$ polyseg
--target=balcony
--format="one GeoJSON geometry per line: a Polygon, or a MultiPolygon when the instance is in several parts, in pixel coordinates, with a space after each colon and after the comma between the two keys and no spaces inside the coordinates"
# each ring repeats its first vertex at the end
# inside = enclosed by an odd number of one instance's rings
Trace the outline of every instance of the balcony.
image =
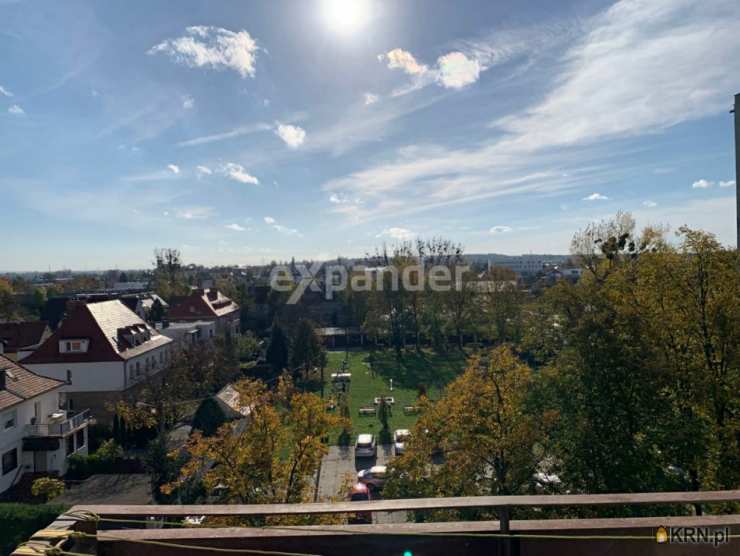
{"type": "Polygon", "coordinates": [[[87,425],[90,419],[90,414],[89,410],[85,410],[70,417],[70,412],[66,412],[62,411],[49,417],[47,423],[29,424],[25,426],[25,437],[63,437],[74,431],[87,425]]]}
{"type": "Polygon", "coordinates": [[[197,556],[210,553],[345,556],[402,555],[446,556],[461,554],[468,556],[584,556],[595,554],[655,556],[735,556],[740,542],[740,514],[719,512],[713,515],[705,513],[723,506],[729,512],[740,499],[740,490],[726,491],[639,493],[580,495],[493,496],[296,504],[252,505],[155,505],[143,506],[77,505],[31,539],[32,548],[24,547],[14,551],[13,556],[34,556],[53,547],[83,555],[197,556]],[[498,520],[350,525],[226,526],[222,523],[209,524],[207,517],[333,515],[337,517],[355,512],[378,514],[401,511],[422,512],[443,509],[468,509],[486,508],[495,510],[498,520]],[[598,517],[601,508],[648,506],[659,513],[654,517],[615,518],[611,517],[567,518],[516,519],[517,514],[555,508],[590,508],[598,517]],[[690,529],[696,542],[698,529],[720,532],[723,536],[716,545],[710,542],[683,543],[690,529]],[[659,528],[679,532],[668,540],[656,536],[659,528]]]}

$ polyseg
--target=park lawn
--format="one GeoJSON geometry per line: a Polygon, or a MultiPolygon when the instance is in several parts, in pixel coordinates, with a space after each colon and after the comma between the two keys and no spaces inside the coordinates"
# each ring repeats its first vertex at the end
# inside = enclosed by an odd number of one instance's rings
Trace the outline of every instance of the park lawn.
{"type": "MultiPolygon", "coordinates": [[[[441,356],[425,351],[420,355],[410,351],[405,352],[402,361],[399,365],[394,352],[388,350],[380,351],[350,351],[348,372],[353,373],[349,393],[349,402],[353,433],[353,443],[358,434],[371,433],[377,436],[381,427],[377,416],[359,416],[359,408],[363,406],[372,406],[374,397],[393,396],[395,401],[389,421],[390,430],[413,427],[417,419],[416,415],[404,415],[403,405],[417,405],[419,384],[423,384],[430,399],[438,399],[441,389],[464,369],[465,357],[458,352],[450,355],[441,356]],[[390,390],[390,378],[393,378],[393,391],[390,390]],[[375,364],[370,365],[371,359],[375,364]]],[[[328,354],[328,364],[325,374],[325,397],[329,398],[332,394],[330,374],[340,371],[345,355],[345,351],[335,351],[328,354]]],[[[330,442],[335,445],[339,431],[335,431],[331,436],[330,442]]]]}

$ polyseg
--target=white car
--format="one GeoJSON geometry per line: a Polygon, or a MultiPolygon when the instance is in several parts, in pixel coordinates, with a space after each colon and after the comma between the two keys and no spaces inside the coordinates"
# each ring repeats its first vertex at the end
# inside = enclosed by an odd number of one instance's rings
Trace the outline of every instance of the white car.
{"type": "Polygon", "coordinates": [[[377,453],[377,448],[374,436],[371,434],[360,434],[357,438],[355,446],[355,458],[375,457],[377,453]]]}
{"type": "Polygon", "coordinates": [[[387,468],[385,465],[378,465],[367,469],[360,470],[357,475],[358,481],[378,489],[382,488],[386,482],[387,468]]]}
{"type": "Polygon", "coordinates": [[[406,429],[398,429],[394,431],[393,439],[394,445],[394,452],[396,456],[403,454],[405,451],[405,446],[410,436],[410,430],[406,429]]]}

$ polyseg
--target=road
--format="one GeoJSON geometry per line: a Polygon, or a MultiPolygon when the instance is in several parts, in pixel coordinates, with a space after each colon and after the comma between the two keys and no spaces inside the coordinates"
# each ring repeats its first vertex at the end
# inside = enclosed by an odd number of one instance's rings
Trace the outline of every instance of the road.
{"type": "MultiPolygon", "coordinates": [[[[319,479],[319,499],[328,499],[332,497],[339,497],[342,486],[350,480],[355,483],[358,471],[377,465],[387,464],[392,457],[392,450],[391,445],[383,445],[378,447],[377,458],[369,458],[355,459],[353,446],[346,447],[330,446],[329,453],[323,458],[319,479]]],[[[374,523],[401,523],[406,521],[406,512],[391,512],[383,514],[375,514],[374,523]]]]}

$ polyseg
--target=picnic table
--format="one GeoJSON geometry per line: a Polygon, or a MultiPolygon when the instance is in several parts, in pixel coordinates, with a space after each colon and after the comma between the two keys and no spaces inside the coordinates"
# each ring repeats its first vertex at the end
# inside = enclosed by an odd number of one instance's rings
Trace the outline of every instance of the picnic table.
{"type": "MultiPolygon", "coordinates": [[[[395,404],[395,400],[393,396],[389,396],[384,398],[386,404],[392,405],[395,404]]],[[[381,397],[375,397],[374,400],[374,404],[378,406],[381,402],[381,397]]]]}

